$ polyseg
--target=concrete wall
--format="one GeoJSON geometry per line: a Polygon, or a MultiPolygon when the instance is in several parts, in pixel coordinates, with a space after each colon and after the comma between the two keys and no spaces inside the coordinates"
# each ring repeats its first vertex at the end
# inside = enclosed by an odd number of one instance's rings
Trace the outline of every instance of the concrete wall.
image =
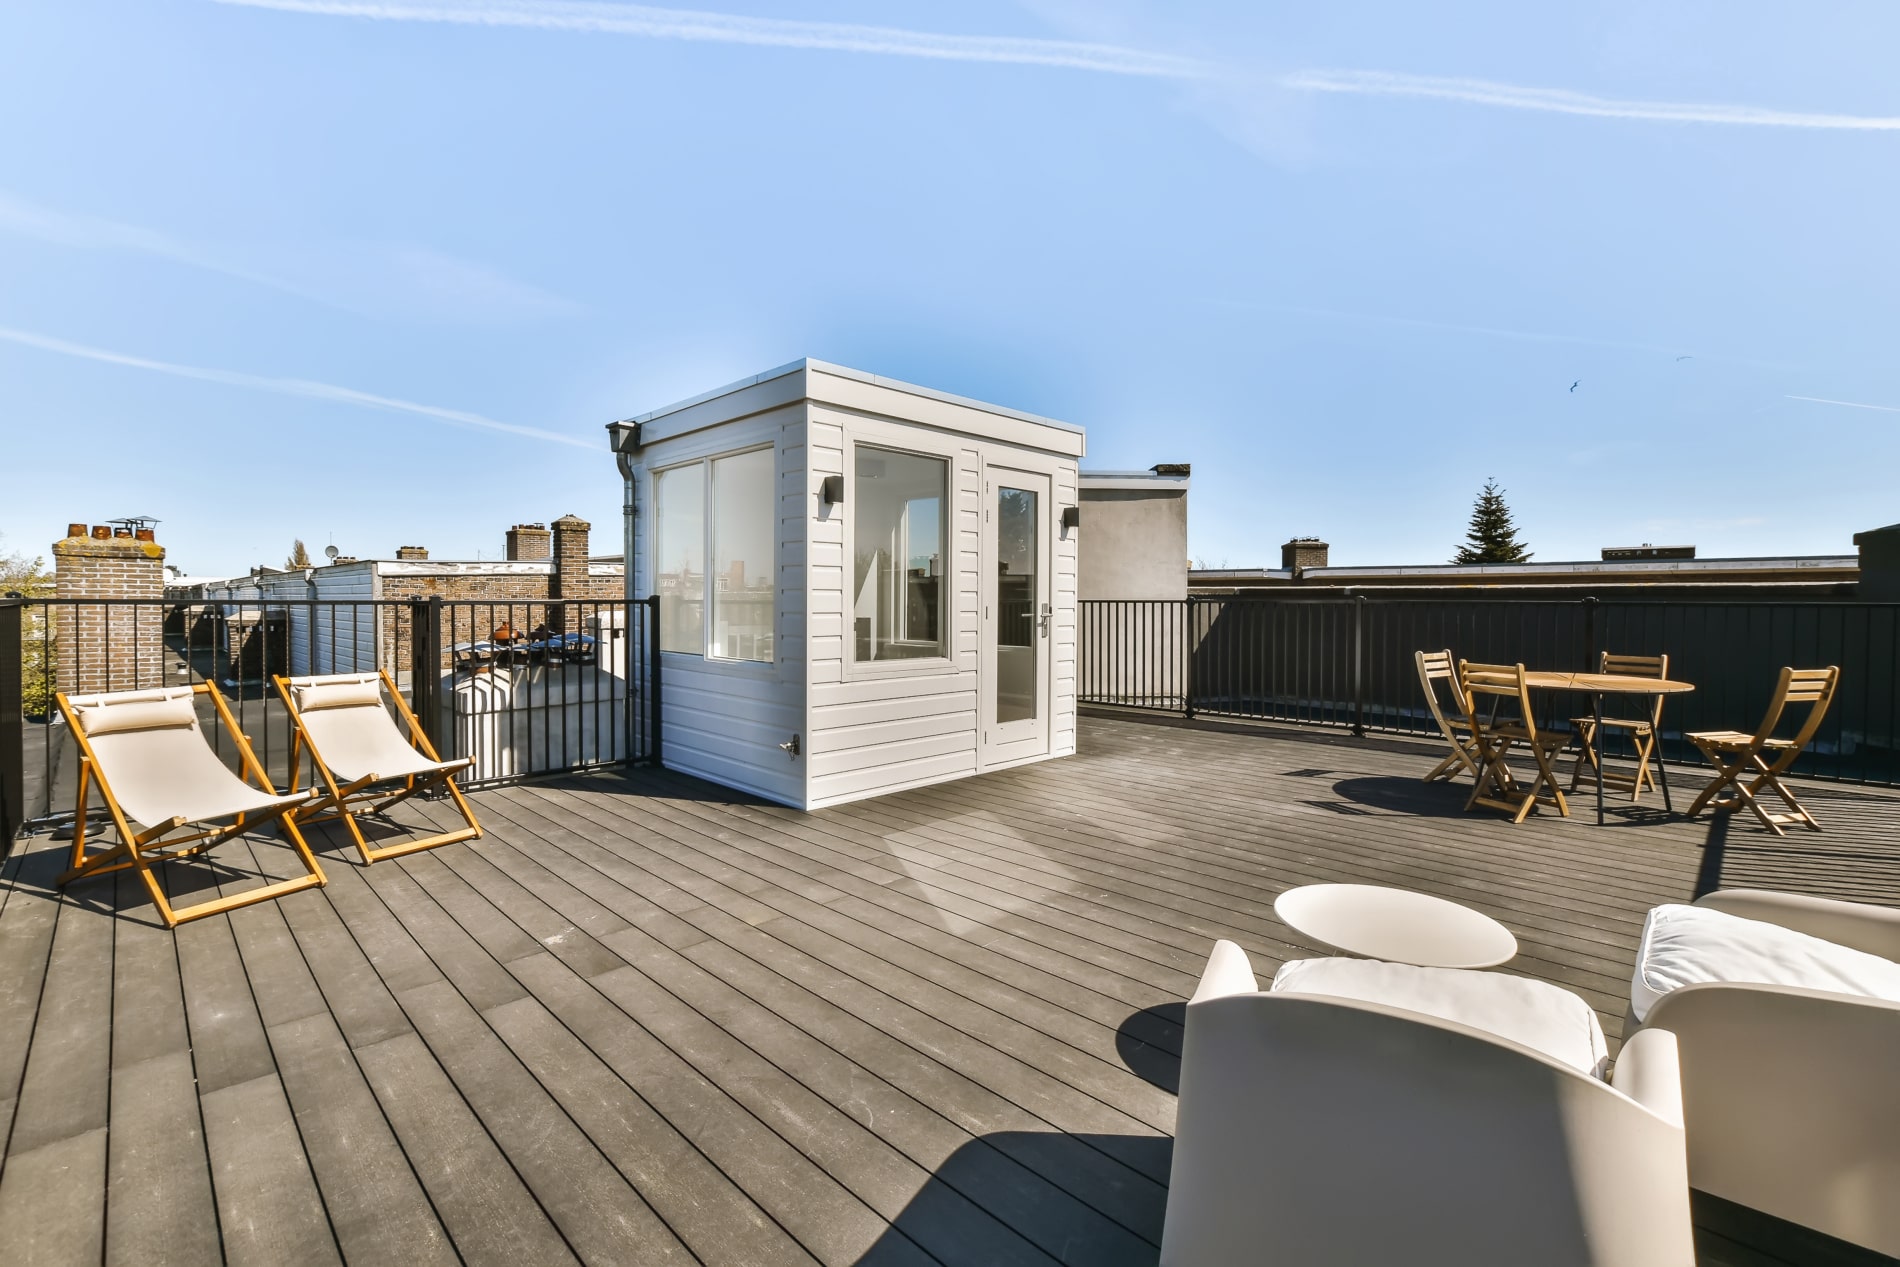
{"type": "Polygon", "coordinates": [[[1187,594],[1188,553],[1187,534],[1187,496],[1185,488],[1147,489],[1090,489],[1085,479],[1080,490],[1079,567],[1079,598],[1084,601],[1102,599],[1184,599],[1187,594]]]}

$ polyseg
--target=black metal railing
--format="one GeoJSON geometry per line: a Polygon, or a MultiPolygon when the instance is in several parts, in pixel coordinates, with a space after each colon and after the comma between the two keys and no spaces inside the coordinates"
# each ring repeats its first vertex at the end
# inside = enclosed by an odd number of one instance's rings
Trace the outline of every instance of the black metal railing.
{"type": "MultiPolygon", "coordinates": [[[[1670,656],[1670,677],[1694,684],[1695,692],[1669,697],[1664,711],[1663,750],[1668,759],[1697,759],[1687,731],[1754,728],[1764,715],[1780,667],[1840,666],[1841,684],[1827,718],[1795,769],[1811,777],[1900,785],[1900,604],[1855,602],[1564,600],[1352,596],[1339,598],[1192,598],[1185,600],[1090,600],[1079,604],[1079,702],[1353,729],[1356,733],[1437,734],[1416,674],[1415,652],[1448,648],[1460,659],[1572,671],[1594,668],[1599,651],[1670,656]]],[[[1588,699],[1547,692],[1538,697],[1545,724],[1561,729],[1588,709],[1588,699]]]]}
{"type": "MultiPolygon", "coordinates": [[[[475,764],[457,781],[474,788],[545,774],[657,759],[660,750],[659,662],[655,601],[430,598],[402,600],[296,600],[228,598],[189,603],[151,600],[0,599],[0,856],[21,828],[59,820],[73,813],[77,759],[54,696],[212,682],[223,695],[272,781],[282,787],[290,776],[291,722],[271,678],[386,670],[444,759],[469,757],[475,764]]],[[[235,751],[219,726],[205,726],[216,749],[235,765],[235,751]]]]}

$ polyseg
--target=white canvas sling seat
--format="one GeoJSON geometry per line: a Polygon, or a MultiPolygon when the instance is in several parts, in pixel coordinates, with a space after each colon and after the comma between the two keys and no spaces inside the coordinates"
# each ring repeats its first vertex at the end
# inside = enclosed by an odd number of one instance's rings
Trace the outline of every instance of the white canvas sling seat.
{"type": "Polygon", "coordinates": [[[473,764],[469,758],[441,761],[412,712],[384,671],[274,679],[295,726],[291,760],[294,787],[306,750],[327,793],[299,814],[303,823],[343,821],[365,863],[481,836],[481,829],[452,776],[473,764]],[[466,825],[454,830],[373,848],[355,818],[360,813],[381,813],[398,802],[440,785],[449,792],[466,825]]]}
{"type": "Polygon", "coordinates": [[[129,868],[137,870],[168,927],[325,883],[325,877],[294,823],[294,811],[310,801],[310,792],[276,793],[221,696],[209,683],[201,685],[56,697],[80,753],[77,809],[71,868],[58,878],[58,884],[129,868]],[[261,822],[275,822],[306,868],[303,875],[183,908],[172,907],[149,864],[199,854],[261,822]],[[210,747],[196,713],[195,696],[207,694],[239,757],[246,777],[235,775],[210,747]],[[95,855],[86,854],[87,806],[95,783],[119,834],[118,846],[95,855]],[[226,821],[180,837],[170,834],[189,825],[226,821]]]}
{"type": "Polygon", "coordinates": [[[1160,1260],[1167,1267],[1237,1267],[1278,1262],[1316,1267],[1395,1263],[1474,1267],[1688,1267],[1695,1262],[1675,1044],[1660,1032],[1624,1045],[1611,1081],[1600,1076],[1599,1038],[1574,1008],[1560,1007],[1520,978],[1467,970],[1419,969],[1348,980],[1362,970],[1295,971],[1284,988],[1262,991],[1241,948],[1219,942],[1186,1012],[1174,1150],[1160,1260]],[[1295,989],[1303,981],[1337,990],[1412,981],[1411,1003],[1451,1001],[1493,1023],[1527,999],[1554,1027],[1528,1031],[1559,1055],[1473,1024],[1393,1003],[1295,989]],[[1478,980],[1506,981],[1489,1000],[1478,980]]]}
{"type": "Polygon", "coordinates": [[[1671,1031],[1680,1046],[1691,1181],[1694,1188],[1900,1260],[1900,909],[1771,891],[1722,890],[1687,905],[1669,904],[1650,911],[1639,945],[1625,1032],[1671,1031]]]}

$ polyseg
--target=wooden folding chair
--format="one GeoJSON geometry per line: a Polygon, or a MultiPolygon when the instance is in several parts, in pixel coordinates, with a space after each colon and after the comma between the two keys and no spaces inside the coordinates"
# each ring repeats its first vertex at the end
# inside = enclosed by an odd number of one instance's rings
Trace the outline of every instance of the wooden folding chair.
{"type": "Polygon", "coordinates": [[[309,801],[310,792],[278,795],[220,693],[209,682],[190,686],[71,696],[58,692],[55,699],[79,750],[77,807],[70,868],[57,878],[57,885],[130,868],[136,870],[168,927],[325,884],[327,879],[296,826],[294,812],[309,801]],[[153,862],[197,855],[262,823],[273,823],[294,848],[307,874],[181,908],[173,908],[152,870],[153,862]],[[240,760],[245,776],[235,775],[210,747],[197,719],[194,696],[208,694],[240,760]],[[95,783],[119,835],[117,846],[89,857],[86,852],[88,802],[95,783]],[[229,818],[234,821],[181,836],[169,835],[180,828],[229,818]]]}
{"type": "Polygon", "coordinates": [[[1734,731],[1693,732],[1687,736],[1717,771],[1716,777],[1699,794],[1687,812],[1692,818],[1705,808],[1728,813],[1745,806],[1771,831],[1783,836],[1782,825],[1800,824],[1819,832],[1820,826],[1779,777],[1791,766],[1812,739],[1827,712],[1840,677],[1838,666],[1821,669],[1782,668],[1766,717],[1753,734],[1734,731]],[[1789,706],[1807,705],[1808,712],[1791,739],[1773,737],[1789,706]],[[1755,798],[1764,787],[1776,793],[1787,807],[1787,812],[1766,810],[1755,798]],[[1752,776],[1745,785],[1742,776],[1752,776]]]}
{"type": "Polygon", "coordinates": [[[1562,816],[1568,816],[1568,807],[1551,762],[1569,743],[1570,735],[1538,731],[1531,706],[1523,665],[1483,665],[1459,661],[1458,683],[1466,699],[1467,715],[1479,761],[1478,781],[1466,803],[1466,810],[1478,805],[1504,810],[1519,824],[1540,803],[1554,806],[1562,816]],[[1507,762],[1507,754],[1518,745],[1527,749],[1538,772],[1528,785],[1520,785],[1507,762]],[[1515,701],[1517,717],[1496,718],[1501,705],[1515,701]],[[1491,719],[1479,718],[1480,703],[1491,704],[1491,719]]]}
{"type": "MultiPolygon", "coordinates": [[[[1630,791],[1632,803],[1640,798],[1643,789],[1657,787],[1651,760],[1660,731],[1665,696],[1656,694],[1649,718],[1603,717],[1602,725],[1606,731],[1621,730],[1629,733],[1635,749],[1635,772],[1603,769],[1597,749],[1596,717],[1587,715],[1570,719],[1581,743],[1571,774],[1569,790],[1575,792],[1582,781],[1630,791]]],[[[1599,673],[1660,679],[1667,679],[1669,656],[1617,655],[1604,650],[1600,655],[1599,673]]]]}
{"type": "Polygon", "coordinates": [[[1453,656],[1449,650],[1421,651],[1415,653],[1416,665],[1429,710],[1451,750],[1422,780],[1428,783],[1440,779],[1453,780],[1464,770],[1476,778],[1479,772],[1476,747],[1469,720],[1470,709],[1459,685],[1453,656]],[[1437,685],[1443,682],[1451,698],[1451,717],[1441,705],[1437,685]]]}
{"type": "Polygon", "coordinates": [[[441,761],[419,723],[386,671],[364,673],[273,679],[296,728],[291,751],[292,789],[300,778],[302,753],[309,752],[318,777],[329,791],[298,814],[299,821],[311,824],[342,821],[366,863],[482,836],[482,830],[452,776],[473,764],[472,758],[441,761]],[[355,817],[360,813],[383,814],[394,804],[440,785],[448,791],[465,823],[463,828],[379,848],[371,847],[355,817]],[[393,704],[403,730],[384,704],[393,704]]]}

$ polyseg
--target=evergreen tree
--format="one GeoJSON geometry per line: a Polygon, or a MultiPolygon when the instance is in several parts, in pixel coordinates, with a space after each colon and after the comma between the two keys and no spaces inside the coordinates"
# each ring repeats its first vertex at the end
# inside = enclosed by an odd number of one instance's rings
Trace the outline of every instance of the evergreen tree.
{"type": "Polygon", "coordinates": [[[285,565],[286,570],[293,570],[309,568],[313,565],[304,543],[300,539],[296,539],[285,565]]]}
{"type": "Polygon", "coordinates": [[[1468,527],[1466,543],[1459,547],[1453,563],[1459,565],[1530,562],[1532,555],[1517,537],[1517,530],[1502,490],[1493,478],[1487,480],[1476,501],[1468,527]]]}

